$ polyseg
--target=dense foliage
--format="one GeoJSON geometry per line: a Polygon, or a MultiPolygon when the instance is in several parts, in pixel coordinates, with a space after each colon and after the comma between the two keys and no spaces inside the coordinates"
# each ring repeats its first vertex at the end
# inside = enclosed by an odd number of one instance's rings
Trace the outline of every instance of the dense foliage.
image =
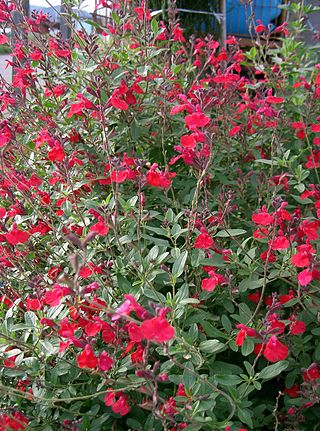
{"type": "MultiPolygon", "coordinates": [[[[278,31],[283,31],[284,39],[274,42],[263,25],[257,25],[258,41],[250,51],[242,52],[232,37],[222,46],[211,37],[186,41],[173,9],[169,10],[169,23],[157,22],[143,3],[134,5],[113,3],[112,18],[98,35],[75,32],[70,41],[63,41],[59,35],[43,35],[39,29],[47,18],[41,14],[21,20],[20,27],[29,37],[28,47],[21,31],[12,62],[15,72],[12,86],[3,81],[0,93],[1,112],[0,131],[0,265],[1,292],[0,367],[1,373],[0,430],[133,430],[205,430],[314,430],[318,428],[320,387],[319,299],[320,155],[320,67],[317,49],[306,49],[285,24],[278,31]]],[[[11,26],[15,4],[0,0],[0,26],[11,26]]],[[[8,41],[3,31],[0,43],[8,41]]]]}

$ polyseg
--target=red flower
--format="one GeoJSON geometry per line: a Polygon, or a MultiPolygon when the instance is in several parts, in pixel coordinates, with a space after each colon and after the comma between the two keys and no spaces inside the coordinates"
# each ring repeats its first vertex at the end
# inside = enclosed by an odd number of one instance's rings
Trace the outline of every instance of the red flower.
{"type": "Polygon", "coordinates": [[[284,235],[281,235],[277,237],[272,241],[269,241],[269,246],[271,246],[271,249],[274,250],[280,250],[288,248],[290,245],[289,241],[288,240],[284,235]]]}
{"type": "Polygon", "coordinates": [[[59,266],[55,266],[51,268],[48,272],[48,276],[50,279],[54,279],[63,271],[61,267],[59,266]]]}
{"type": "Polygon", "coordinates": [[[255,292],[247,295],[248,300],[252,301],[250,302],[258,303],[260,299],[261,295],[258,290],[255,292]]]}
{"type": "Polygon", "coordinates": [[[243,329],[241,329],[238,333],[236,339],[236,345],[238,346],[242,346],[247,335],[246,331],[243,329]]]}
{"type": "MultiPolygon", "coordinates": [[[[0,418],[4,420],[4,428],[0,428],[3,431],[8,430],[12,430],[16,431],[21,430],[25,430],[28,425],[29,421],[21,412],[16,411],[9,415],[3,414],[0,418]]],[[[3,424],[0,420],[0,424],[1,425],[3,424]]]]}
{"type": "Polygon", "coordinates": [[[148,184],[154,187],[165,188],[169,188],[171,184],[170,176],[171,177],[176,175],[172,174],[160,172],[155,170],[157,166],[156,163],[155,166],[154,164],[146,175],[146,180],[148,184]]]}
{"type": "Polygon", "coordinates": [[[58,145],[57,145],[51,149],[48,153],[48,159],[53,162],[61,162],[64,160],[65,156],[65,155],[64,151],[62,147],[58,145]]]}
{"type": "Polygon", "coordinates": [[[298,281],[301,286],[305,286],[309,284],[313,279],[313,275],[312,272],[307,269],[306,269],[302,271],[298,274],[298,281]]]}
{"type": "Polygon", "coordinates": [[[320,379],[320,375],[318,370],[319,368],[317,364],[316,363],[312,363],[309,367],[308,369],[302,369],[302,374],[304,381],[308,382],[310,381],[314,381],[320,379]]]}
{"type": "Polygon", "coordinates": [[[298,335],[304,333],[306,330],[306,324],[302,321],[295,320],[295,318],[291,318],[292,322],[289,327],[290,329],[291,334],[296,335],[298,335]]]}
{"type": "Polygon", "coordinates": [[[83,352],[78,355],[77,360],[77,361],[79,368],[88,368],[93,369],[94,367],[95,369],[98,364],[98,360],[93,351],[91,346],[88,343],[83,351],[83,352]]]}
{"type": "Polygon", "coordinates": [[[107,406],[111,406],[112,410],[116,413],[121,415],[122,416],[126,415],[130,411],[130,407],[128,404],[127,399],[128,399],[127,395],[123,395],[120,391],[115,394],[114,392],[110,392],[108,393],[107,393],[104,400],[106,405],[107,406]],[[116,401],[115,402],[116,395],[119,396],[118,400],[116,401]]]}
{"type": "Polygon", "coordinates": [[[69,322],[68,318],[63,318],[60,324],[60,328],[58,332],[63,338],[70,338],[74,336],[74,326],[69,322]]]}
{"type": "Polygon", "coordinates": [[[239,333],[237,334],[236,341],[236,345],[241,346],[242,346],[246,337],[246,336],[253,337],[257,337],[259,336],[258,332],[254,329],[246,326],[243,324],[238,324],[236,325],[237,329],[240,329],[239,333]]]}
{"type": "Polygon", "coordinates": [[[114,361],[109,356],[105,350],[103,350],[99,358],[99,361],[98,366],[101,371],[107,371],[111,368],[112,368],[114,361]]]}
{"type": "Polygon", "coordinates": [[[15,224],[14,224],[12,228],[5,236],[6,239],[9,244],[14,245],[27,242],[30,236],[28,232],[24,232],[24,231],[18,229],[15,224]]]}
{"type": "Polygon", "coordinates": [[[27,310],[33,310],[33,311],[41,309],[41,302],[36,298],[27,298],[26,302],[26,306],[27,310]]]}
{"type": "Polygon", "coordinates": [[[295,384],[290,388],[285,387],[284,392],[288,395],[293,398],[295,398],[299,396],[300,386],[299,384],[295,384]]]}
{"type": "Polygon", "coordinates": [[[104,236],[108,234],[109,230],[109,229],[108,225],[106,225],[102,218],[98,222],[90,227],[90,231],[96,232],[98,236],[104,236]]]}
{"type": "Polygon", "coordinates": [[[291,263],[295,266],[299,268],[301,268],[309,266],[311,262],[312,256],[312,254],[316,252],[312,247],[310,244],[303,244],[297,247],[297,249],[298,253],[292,256],[291,263]]]}
{"type": "Polygon", "coordinates": [[[275,335],[273,335],[268,340],[264,349],[263,354],[267,360],[271,362],[275,362],[286,359],[289,353],[289,351],[288,347],[280,342],[275,335]]]}
{"type": "Polygon", "coordinates": [[[173,30],[174,41],[185,42],[185,39],[183,35],[183,31],[180,27],[179,24],[180,23],[176,24],[173,30]]]}
{"type": "Polygon", "coordinates": [[[58,288],[53,290],[45,292],[44,300],[45,304],[46,304],[53,307],[59,305],[63,296],[63,290],[58,288]]]}
{"type": "Polygon", "coordinates": [[[258,33],[266,31],[266,27],[262,24],[261,20],[257,20],[258,25],[255,28],[256,33],[258,33]]]}
{"type": "Polygon", "coordinates": [[[211,248],[213,244],[213,240],[206,230],[203,228],[201,228],[201,233],[196,239],[194,246],[194,248],[199,249],[209,249],[211,248]]]}
{"type": "Polygon", "coordinates": [[[141,332],[144,338],[151,341],[160,343],[168,341],[172,339],[175,335],[175,331],[173,327],[169,323],[165,318],[156,317],[145,321],[140,325],[141,332]]]}
{"type": "Polygon", "coordinates": [[[269,96],[267,97],[266,97],[265,101],[270,104],[280,104],[284,102],[284,98],[280,97],[273,96],[269,96]]]}
{"type": "Polygon", "coordinates": [[[103,324],[99,321],[91,321],[86,324],[84,328],[85,332],[88,336],[94,336],[101,331],[102,325],[103,324]]]}
{"type": "Polygon", "coordinates": [[[0,37],[0,45],[6,44],[8,43],[8,39],[6,35],[5,34],[1,34],[0,37]]]}
{"type": "Polygon", "coordinates": [[[185,135],[181,136],[180,141],[180,143],[182,147],[190,149],[194,149],[196,147],[197,143],[196,139],[195,138],[196,135],[194,134],[190,134],[192,135],[185,135]]]}
{"type": "Polygon", "coordinates": [[[209,276],[210,274],[210,278],[207,278],[203,279],[201,285],[203,290],[210,291],[210,292],[214,290],[217,285],[223,281],[224,281],[224,277],[222,275],[218,274],[213,271],[210,271],[209,276]]]}
{"type": "Polygon", "coordinates": [[[266,208],[264,205],[261,210],[257,213],[252,215],[252,220],[255,224],[264,226],[268,226],[274,222],[274,218],[273,215],[268,213],[266,208]]]}
{"type": "Polygon", "coordinates": [[[122,99],[118,97],[111,97],[110,100],[110,104],[115,108],[121,110],[128,110],[129,105],[122,99]]]}
{"type": "Polygon", "coordinates": [[[241,126],[234,126],[229,132],[229,136],[232,137],[238,134],[239,134],[239,133],[241,130],[241,126]]]}
{"type": "Polygon", "coordinates": [[[205,115],[205,114],[201,112],[196,112],[198,113],[194,113],[185,117],[185,122],[188,127],[190,130],[194,130],[200,127],[204,127],[210,122],[210,118],[205,115]]]}

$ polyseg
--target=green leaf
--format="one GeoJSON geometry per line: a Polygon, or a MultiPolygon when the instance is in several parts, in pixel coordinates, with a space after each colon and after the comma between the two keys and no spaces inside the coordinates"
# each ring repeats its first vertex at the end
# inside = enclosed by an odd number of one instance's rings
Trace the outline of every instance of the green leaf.
{"type": "Polygon", "coordinates": [[[192,251],[191,258],[191,266],[194,267],[198,267],[202,264],[201,263],[205,256],[205,254],[204,250],[200,249],[196,249],[192,251]]]}
{"type": "Polygon", "coordinates": [[[158,23],[156,19],[154,19],[156,18],[152,19],[151,23],[151,27],[154,34],[155,36],[158,33],[159,29],[158,23]]]}
{"type": "Polygon", "coordinates": [[[201,265],[207,265],[219,267],[223,267],[227,265],[227,262],[224,261],[221,255],[217,254],[214,254],[211,258],[203,259],[200,262],[201,265]]]}
{"type": "Polygon", "coordinates": [[[232,330],[232,325],[230,320],[226,315],[222,315],[221,320],[221,322],[223,326],[227,333],[230,333],[232,330]]]}
{"type": "Polygon", "coordinates": [[[215,375],[215,380],[220,384],[226,386],[235,386],[243,382],[243,380],[240,376],[234,375],[230,375],[224,374],[222,375],[215,375]]]}
{"type": "Polygon", "coordinates": [[[208,340],[200,343],[199,347],[202,352],[207,353],[216,353],[221,351],[225,349],[226,345],[218,340],[208,340]]]}
{"type": "Polygon", "coordinates": [[[183,251],[179,257],[176,260],[173,265],[172,269],[172,273],[175,278],[177,278],[183,273],[186,262],[188,255],[188,251],[183,251]]]}
{"type": "Polygon", "coordinates": [[[250,412],[249,410],[240,408],[238,407],[237,411],[238,415],[238,416],[241,421],[242,422],[246,424],[251,428],[253,427],[253,424],[250,412]]]}
{"type": "Polygon", "coordinates": [[[258,377],[265,380],[273,378],[280,374],[283,371],[288,367],[289,363],[288,361],[280,361],[276,363],[266,367],[259,373],[258,377]]]}
{"type": "Polygon", "coordinates": [[[247,337],[246,337],[242,346],[241,347],[241,352],[243,356],[247,356],[253,352],[254,350],[254,344],[253,340],[247,337]]]}
{"type": "Polygon", "coordinates": [[[260,287],[263,285],[264,281],[263,279],[253,280],[249,278],[242,280],[239,285],[239,288],[240,292],[244,292],[251,289],[255,289],[260,287]]]}
{"type": "Polygon", "coordinates": [[[194,369],[193,364],[189,361],[188,360],[185,364],[185,366],[189,369],[184,369],[183,376],[183,382],[186,388],[191,389],[194,385],[196,381],[197,378],[193,371],[194,371],[194,369]]]}
{"type": "Polygon", "coordinates": [[[25,322],[27,326],[35,328],[35,326],[36,328],[39,321],[38,318],[35,313],[31,311],[27,311],[24,316],[25,318],[25,322]]]}
{"type": "Polygon", "coordinates": [[[224,237],[224,238],[237,236],[245,234],[248,231],[241,229],[229,229],[227,230],[223,230],[219,232],[214,235],[216,237],[224,237]]]}

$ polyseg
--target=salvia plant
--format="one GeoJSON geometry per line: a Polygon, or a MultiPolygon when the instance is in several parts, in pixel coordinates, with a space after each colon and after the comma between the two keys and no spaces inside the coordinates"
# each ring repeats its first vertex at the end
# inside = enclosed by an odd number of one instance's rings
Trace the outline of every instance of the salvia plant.
{"type": "MultiPolygon", "coordinates": [[[[234,36],[221,43],[210,36],[186,40],[172,1],[166,23],[154,17],[145,2],[100,0],[97,8],[111,7],[110,19],[104,24],[95,23],[96,33],[74,30],[67,41],[58,33],[43,33],[48,17],[40,12],[16,19],[20,4],[0,0],[0,44],[8,44],[7,28],[16,36],[10,63],[14,70],[12,83],[0,82],[0,270],[1,292],[0,363],[0,430],[82,431],[87,430],[175,431],[316,430],[319,426],[320,375],[319,312],[320,267],[319,252],[320,204],[320,64],[318,47],[306,48],[300,38],[306,8],[302,3],[290,5],[298,20],[292,24],[284,23],[272,33],[261,23],[256,24],[256,40],[250,50],[241,51],[234,36]],[[283,36],[274,40],[273,33],[283,36]]],[[[70,22],[78,17],[73,12],[63,18],[70,22]]]]}

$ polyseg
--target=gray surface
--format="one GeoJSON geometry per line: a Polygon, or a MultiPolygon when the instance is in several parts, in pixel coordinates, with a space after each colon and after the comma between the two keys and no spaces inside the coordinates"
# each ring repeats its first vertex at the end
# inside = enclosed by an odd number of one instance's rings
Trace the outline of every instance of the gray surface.
{"type": "Polygon", "coordinates": [[[12,69],[9,65],[7,69],[6,67],[7,63],[6,61],[7,59],[9,60],[12,58],[8,55],[0,55],[0,74],[9,82],[11,82],[12,76],[12,69]]]}

